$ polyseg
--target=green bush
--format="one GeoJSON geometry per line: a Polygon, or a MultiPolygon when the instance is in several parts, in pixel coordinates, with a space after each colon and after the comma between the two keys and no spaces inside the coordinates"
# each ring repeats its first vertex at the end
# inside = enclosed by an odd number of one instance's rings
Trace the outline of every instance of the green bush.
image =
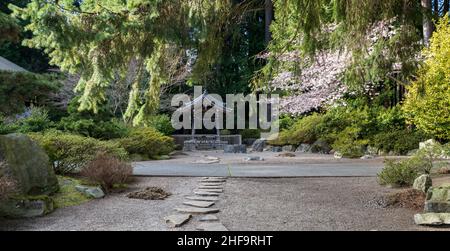
{"type": "Polygon", "coordinates": [[[64,117],[58,124],[58,129],[88,137],[105,140],[120,138],[124,137],[128,134],[128,130],[125,124],[114,120],[108,121],[97,121],[90,119],[79,118],[75,116],[64,117]]]}
{"type": "Polygon", "coordinates": [[[146,126],[154,128],[163,134],[167,136],[168,136],[172,135],[175,130],[172,125],[171,120],[171,119],[168,115],[162,114],[163,115],[158,115],[152,116],[144,123],[146,126]]]}
{"type": "Polygon", "coordinates": [[[357,158],[363,156],[365,153],[365,149],[368,143],[368,140],[364,140],[360,138],[360,129],[353,127],[348,127],[336,136],[337,138],[333,145],[333,149],[341,153],[343,157],[352,158],[357,158]]]}
{"type": "Polygon", "coordinates": [[[27,103],[32,103],[38,106],[43,106],[47,104],[49,100],[49,96],[53,93],[56,93],[60,88],[61,84],[57,76],[48,74],[42,75],[25,72],[18,72],[0,71],[0,113],[8,115],[12,115],[23,112],[27,103]]]}
{"type": "Polygon", "coordinates": [[[39,132],[44,131],[52,127],[53,126],[53,122],[49,119],[48,111],[44,108],[38,107],[32,107],[27,116],[16,121],[17,131],[21,133],[39,132]]]}
{"type": "Polygon", "coordinates": [[[139,155],[148,158],[153,159],[158,156],[170,154],[174,150],[175,146],[173,138],[166,136],[154,129],[150,127],[138,127],[132,129],[127,137],[118,140],[121,146],[131,155],[139,155]]]}
{"type": "Polygon", "coordinates": [[[413,150],[418,149],[419,143],[427,139],[426,135],[422,132],[409,130],[397,130],[391,131],[382,132],[374,136],[371,141],[370,145],[386,153],[393,152],[397,154],[406,155],[409,151],[413,150]]]}
{"type": "Polygon", "coordinates": [[[449,15],[444,15],[437,25],[431,40],[430,46],[425,48],[422,54],[426,60],[417,74],[417,80],[408,86],[407,96],[403,108],[409,121],[423,131],[432,135],[436,138],[450,140],[450,69],[450,20],[449,15]]]}
{"type": "Polygon", "coordinates": [[[279,128],[281,131],[290,129],[295,123],[295,120],[290,116],[284,115],[286,116],[281,116],[279,120],[279,128]]]}
{"type": "Polygon", "coordinates": [[[418,157],[414,157],[407,160],[400,161],[386,160],[385,166],[381,172],[378,176],[378,180],[381,185],[391,185],[403,187],[406,186],[412,186],[416,178],[425,173],[430,169],[429,164],[425,159],[418,157]]]}
{"type": "Polygon", "coordinates": [[[58,131],[49,131],[44,133],[31,133],[30,137],[41,145],[48,155],[54,167],[55,171],[59,174],[65,174],[81,170],[85,165],[95,157],[98,152],[102,152],[107,153],[119,159],[127,159],[128,156],[126,151],[117,142],[107,141],[102,141],[92,138],[69,134],[58,131]]]}
{"type": "Polygon", "coordinates": [[[287,130],[281,132],[278,139],[269,141],[269,144],[274,145],[298,145],[302,143],[307,143],[311,144],[315,142],[321,136],[318,130],[318,126],[323,122],[323,115],[318,114],[314,114],[303,118],[299,120],[293,125],[291,129],[287,130]]]}
{"type": "Polygon", "coordinates": [[[13,133],[17,131],[18,130],[18,126],[15,124],[8,121],[7,120],[5,117],[0,114],[0,135],[3,135],[13,133]]]}
{"type": "Polygon", "coordinates": [[[261,137],[261,133],[260,130],[256,129],[244,129],[240,131],[240,135],[241,135],[243,140],[246,139],[259,139],[261,137]]]}

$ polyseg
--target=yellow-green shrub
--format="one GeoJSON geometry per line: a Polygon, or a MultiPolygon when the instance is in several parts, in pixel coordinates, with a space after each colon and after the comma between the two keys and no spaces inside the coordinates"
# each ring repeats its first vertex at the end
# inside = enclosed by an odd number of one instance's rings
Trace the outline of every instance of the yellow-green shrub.
{"type": "Polygon", "coordinates": [[[442,139],[450,139],[450,27],[448,14],[439,22],[431,40],[430,47],[425,49],[423,53],[426,58],[425,63],[418,73],[418,79],[408,89],[408,93],[404,108],[409,121],[425,132],[442,139]]]}
{"type": "Polygon", "coordinates": [[[92,138],[71,134],[64,133],[59,131],[49,131],[42,133],[34,133],[30,134],[31,138],[39,143],[40,146],[45,150],[53,165],[55,170],[59,174],[64,174],[80,170],[100,152],[108,153],[109,154],[120,159],[127,159],[128,155],[126,151],[117,142],[109,141],[102,141],[92,138]]]}
{"type": "Polygon", "coordinates": [[[154,158],[161,155],[166,155],[174,150],[175,146],[173,138],[166,136],[154,129],[149,127],[138,127],[132,129],[127,137],[118,140],[119,144],[131,155],[140,155],[149,158],[154,158]]]}

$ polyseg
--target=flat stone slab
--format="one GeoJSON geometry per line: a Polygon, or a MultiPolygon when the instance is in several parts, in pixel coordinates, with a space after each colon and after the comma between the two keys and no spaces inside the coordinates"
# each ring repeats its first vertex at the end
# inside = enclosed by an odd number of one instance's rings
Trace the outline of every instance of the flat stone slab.
{"type": "Polygon", "coordinates": [[[422,214],[417,214],[414,216],[414,220],[417,225],[433,226],[450,225],[450,213],[426,213],[422,214]]]}
{"type": "Polygon", "coordinates": [[[183,225],[189,221],[191,219],[192,215],[190,214],[177,214],[175,215],[171,215],[164,218],[164,219],[168,225],[169,224],[172,227],[179,227],[183,225]]]}
{"type": "Polygon", "coordinates": [[[214,205],[215,204],[214,202],[200,201],[187,201],[182,203],[184,204],[184,205],[196,207],[203,208],[208,208],[214,205]]]}
{"type": "Polygon", "coordinates": [[[200,182],[199,184],[200,186],[209,187],[222,187],[224,183],[206,183],[200,182]]]}
{"type": "Polygon", "coordinates": [[[223,193],[223,192],[222,188],[221,190],[217,189],[198,189],[193,192],[204,192],[208,193],[219,194],[223,193]]]}
{"type": "Polygon", "coordinates": [[[218,222],[209,222],[207,223],[201,223],[198,227],[197,225],[197,230],[202,231],[217,231],[221,232],[224,231],[228,231],[228,230],[222,223],[218,222]]]}
{"type": "Polygon", "coordinates": [[[200,191],[211,192],[219,193],[223,193],[223,189],[219,188],[202,188],[200,187],[196,190],[200,191]]]}
{"type": "Polygon", "coordinates": [[[201,190],[204,189],[222,189],[223,191],[223,186],[200,186],[197,188],[201,190]]]}
{"type": "Polygon", "coordinates": [[[219,193],[214,192],[200,191],[195,191],[194,193],[195,195],[206,196],[219,196],[219,193]]]}
{"type": "Polygon", "coordinates": [[[202,222],[215,222],[219,221],[218,217],[214,215],[210,215],[212,214],[204,216],[199,220],[202,222]]]}
{"type": "Polygon", "coordinates": [[[189,200],[200,201],[209,201],[214,202],[219,200],[217,196],[190,196],[185,198],[189,200]]]}
{"type": "Polygon", "coordinates": [[[221,210],[213,208],[205,208],[189,207],[188,206],[184,207],[176,208],[175,210],[182,213],[193,214],[212,214],[217,213],[221,210]]]}

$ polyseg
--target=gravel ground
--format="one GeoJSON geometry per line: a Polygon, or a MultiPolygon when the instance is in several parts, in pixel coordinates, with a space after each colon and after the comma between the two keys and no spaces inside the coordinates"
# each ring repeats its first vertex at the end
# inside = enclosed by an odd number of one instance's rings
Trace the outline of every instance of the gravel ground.
{"type": "Polygon", "coordinates": [[[224,225],[231,230],[260,231],[311,230],[315,231],[340,230],[344,231],[360,230],[364,231],[381,230],[431,230],[414,225],[413,216],[416,212],[412,210],[399,208],[383,208],[375,201],[383,195],[392,192],[392,189],[383,188],[378,185],[375,178],[291,178],[289,179],[229,179],[225,188],[226,192],[218,206],[222,211],[218,215],[224,225]]]}
{"type": "MultiPolygon", "coordinates": [[[[225,186],[225,191],[216,207],[222,211],[217,215],[222,223],[230,230],[242,230],[246,231],[265,230],[422,230],[429,229],[415,226],[413,222],[414,211],[407,209],[384,209],[376,203],[376,199],[385,194],[394,190],[383,188],[378,185],[375,178],[291,178],[269,179],[245,179],[229,178],[225,186]]],[[[150,177],[146,178],[138,178],[129,191],[148,186],[158,186],[174,194],[165,200],[161,201],[148,201],[128,199],[125,193],[111,195],[104,199],[92,201],[78,206],[60,209],[45,217],[25,220],[0,220],[0,230],[133,230],[150,230],[171,231],[164,222],[163,218],[174,212],[174,208],[181,206],[186,195],[191,195],[198,183],[199,178],[167,178],[150,177]]],[[[194,230],[198,223],[199,216],[196,216],[180,230],[194,230]]]]}
{"type": "MultiPolygon", "coordinates": [[[[165,216],[174,213],[174,208],[180,206],[184,200],[184,197],[191,194],[197,184],[198,178],[161,178],[154,177],[150,178],[138,178],[134,184],[130,187],[130,191],[149,186],[158,186],[169,192],[173,193],[170,197],[161,201],[149,201],[130,199],[126,197],[127,193],[115,194],[109,196],[104,199],[96,200],[77,206],[60,209],[45,217],[23,220],[0,220],[0,230],[5,230],[70,231],[74,231],[78,230],[85,231],[95,230],[116,231],[134,231],[145,230],[166,231],[171,229],[167,227],[163,219],[165,216]]],[[[184,230],[194,230],[195,225],[188,225],[184,230]]]]}

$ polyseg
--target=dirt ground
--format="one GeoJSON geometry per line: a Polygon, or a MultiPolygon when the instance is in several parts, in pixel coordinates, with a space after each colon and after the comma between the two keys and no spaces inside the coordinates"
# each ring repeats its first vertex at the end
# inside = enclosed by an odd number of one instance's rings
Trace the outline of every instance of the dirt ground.
{"type": "MultiPolygon", "coordinates": [[[[376,178],[311,178],[247,179],[229,178],[225,186],[224,194],[220,196],[220,201],[214,206],[221,210],[217,215],[222,223],[230,230],[242,230],[246,231],[265,230],[369,230],[436,230],[413,225],[414,210],[402,208],[385,208],[379,203],[379,198],[396,190],[380,187],[376,182],[376,178]]],[[[158,186],[173,194],[168,199],[159,201],[147,201],[126,198],[126,193],[110,195],[104,199],[93,201],[77,206],[60,209],[45,217],[32,219],[18,220],[0,220],[0,230],[65,230],[70,231],[83,230],[129,230],[170,231],[174,230],[166,225],[163,218],[175,212],[174,208],[181,206],[187,195],[191,195],[200,178],[167,178],[150,177],[137,179],[136,183],[132,185],[130,192],[148,186],[158,186]]],[[[195,216],[188,224],[178,230],[194,230],[199,223],[199,216],[195,216]]]]}

